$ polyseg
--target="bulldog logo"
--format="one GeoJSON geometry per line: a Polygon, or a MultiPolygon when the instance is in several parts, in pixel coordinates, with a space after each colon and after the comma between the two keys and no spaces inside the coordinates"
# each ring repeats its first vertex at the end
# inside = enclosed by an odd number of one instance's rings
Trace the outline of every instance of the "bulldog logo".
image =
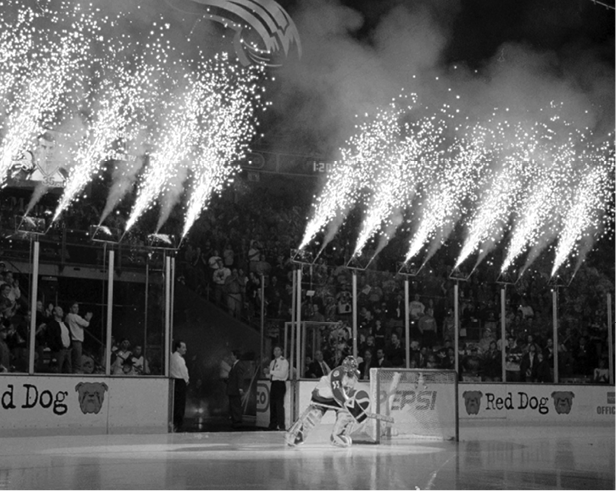
{"type": "Polygon", "coordinates": [[[558,391],[552,393],[551,396],[554,401],[554,405],[555,409],[558,414],[569,414],[571,410],[572,405],[572,401],[574,397],[573,393],[569,391],[558,391]]]}
{"type": "Polygon", "coordinates": [[[481,391],[466,391],[462,394],[465,401],[465,405],[467,414],[471,415],[475,415],[479,413],[481,403],[481,399],[483,395],[481,391]]]}
{"type": "Polygon", "coordinates": [[[81,382],[74,388],[78,393],[79,402],[81,410],[85,414],[91,413],[98,414],[101,410],[104,399],[104,394],[108,389],[107,384],[99,382],[81,382]]]}

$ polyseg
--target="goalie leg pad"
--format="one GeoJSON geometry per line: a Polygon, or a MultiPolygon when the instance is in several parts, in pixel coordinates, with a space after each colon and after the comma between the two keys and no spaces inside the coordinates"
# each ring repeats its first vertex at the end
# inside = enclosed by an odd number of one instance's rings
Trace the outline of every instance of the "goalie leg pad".
{"type": "Polygon", "coordinates": [[[353,444],[350,435],[352,432],[355,420],[353,416],[348,412],[344,410],[337,411],[336,419],[330,440],[333,445],[343,447],[349,447],[353,444]]]}
{"type": "Polygon", "coordinates": [[[319,424],[325,411],[322,409],[311,405],[298,420],[289,431],[286,436],[286,443],[291,446],[295,446],[303,443],[306,439],[310,431],[319,424]]]}

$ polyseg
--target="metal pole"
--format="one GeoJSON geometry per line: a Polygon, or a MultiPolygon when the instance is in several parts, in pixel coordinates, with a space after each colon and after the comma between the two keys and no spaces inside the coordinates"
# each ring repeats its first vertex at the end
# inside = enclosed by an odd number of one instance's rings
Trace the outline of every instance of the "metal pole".
{"type": "Polygon", "coordinates": [[[261,289],[260,293],[261,299],[260,306],[261,304],[260,319],[260,354],[262,359],[264,359],[264,350],[265,328],[265,298],[264,300],[265,292],[265,287],[264,285],[265,277],[263,273],[261,273],[261,289]]]}
{"type": "Polygon", "coordinates": [[[352,270],[352,294],[353,298],[352,311],[352,325],[353,347],[353,356],[357,359],[357,335],[358,331],[357,320],[357,270],[352,270]]]}
{"type": "Polygon", "coordinates": [[[169,279],[170,287],[170,308],[169,313],[170,335],[170,339],[173,339],[174,333],[174,309],[175,287],[175,271],[176,273],[175,264],[175,257],[171,256],[171,274],[169,279]]]}
{"type": "Polygon", "coordinates": [[[507,345],[506,330],[506,285],[504,285],[501,290],[501,363],[502,367],[501,374],[501,380],[506,383],[506,349],[507,345]]]}
{"type": "Polygon", "coordinates": [[[612,321],[612,298],[611,293],[607,293],[607,319],[608,339],[609,369],[609,383],[612,387],[614,384],[614,359],[613,344],[612,321]]]}
{"type": "Polygon", "coordinates": [[[558,364],[559,345],[558,334],[558,290],[556,286],[552,290],[553,316],[553,346],[554,354],[553,358],[554,366],[553,365],[554,373],[554,383],[558,383],[559,379],[558,364]]]}
{"type": "Polygon", "coordinates": [[[405,304],[404,308],[405,316],[405,330],[406,344],[405,348],[406,350],[406,368],[409,369],[410,367],[410,321],[409,314],[410,316],[409,307],[409,279],[406,275],[404,286],[404,300],[405,304]]]}
{"type": "MultiPolygon", "coordinates": [[[[458,373],[459,365],[459,310],[458,306],[459,290],[459,284],[457,280],[454,286],[454,332],[455,334],[454,338],[455,360],[455,369],[458,373]]],[[[459,378],[459,372],[458,375],[459,378]]]]}
{"type": "MultiPolygon", "coordinates": [[[[296,317],[297,308],[296,301],[296,272],[295,268],[292,272],[292,297],[291,320],[291,330],[293,330],[296,317]]],[[[290,367],[292,367],[291,354],[292,356],[292,346],[287,344],[287,340],[286,327],[285,330],[285,347],[284,345],[285,350],[288,350],[287,356],[289,357],[290,367]]]]}
{"type": "Polygon", "coordinates": [[[148,318],[149,298],[148,300],[149,292],[149,254],[146,254],[145,291],[145,300],[144,323],[144,337],[143,356],[145,361],[147,354],[147,345],[148,339],[147,335],[148,331],[148,318]]]}
{"type": "Polygon", "coordinates": [[[165,314],[164,316],[165,326],[165,376],[169,376],[170,360],[170,321],[169,317],[170,303],[170,258],[165,256],[164,266],[165,266],[165,314]]]}
{"type": "Polygon", "coordinates": [[[111,347],[112,327],[113,323],[112,319],[113,309],[114,274],[114,256],[115,252],[112,248],[109,252],[108,267],[107,309],[106,336],[105,359],[106,360],[105,367],[105,373],[108,377],[111,373],[110,369],[111,365],[111,347]]]}
{"type": "Polygon", "coordinates": [[[40,247],[38,240],[34,240],[33,262],[32,283],[30,303],[30,310],[31,314],[30,323],[30,336],[29,359],[29,374],[34,374],[35,349],[36,335],[36,307],[38,292],[39,259],[40,247]]]}
{"type": "Polygon", "coordinates": [[[297,281],[297,294],[296,298],[297,304],[297,322],[296,345],[296,375],[300,373],[301,353],[301,348],[300,344],[301,338],[300,334],[301,332],[301,321],[302,299],[301,300],[302,270],[300,266],[297,273],[298,276],[297,281]]]}

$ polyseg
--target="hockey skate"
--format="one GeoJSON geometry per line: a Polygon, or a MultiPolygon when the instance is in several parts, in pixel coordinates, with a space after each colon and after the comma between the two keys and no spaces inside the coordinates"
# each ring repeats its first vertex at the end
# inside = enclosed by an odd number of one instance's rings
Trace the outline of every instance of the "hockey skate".
{"type": "Polygon", "coordinates": [[[335,446],[346,448],[350,447],[352,444],[352,440],[350,436],[353,430],[355,420],[349,412],[345,410],[339,410],[336,415],[336,421],[329,441],[335,446]]]}

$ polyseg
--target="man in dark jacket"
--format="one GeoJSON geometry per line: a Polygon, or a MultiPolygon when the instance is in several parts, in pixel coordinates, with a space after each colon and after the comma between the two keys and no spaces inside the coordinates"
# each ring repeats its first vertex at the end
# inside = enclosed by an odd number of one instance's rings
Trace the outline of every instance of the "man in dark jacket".
{"type": "Polygon", "coordinates": [[[47,323],[46,336],[48,346],[51,352],[51,359],[55,359],[58,373],[72,373],[70,345],[71,347],[70,333],[69,329],[63,321],[64,312],[60,306],[56,306],[53,310],[53,318],[47,323]]]}
{"type": "Polygon", "coordinates": [[[228,376],[226,393],[229,398],[229,409],[233,428],[239,428],[242,423],[242,405],[241,398],[244,393],[242,386],[243,382],[243,367],[239,359],[240,354],[238,350],[233,350],[231,353],[231,368],[228,376]]]}

